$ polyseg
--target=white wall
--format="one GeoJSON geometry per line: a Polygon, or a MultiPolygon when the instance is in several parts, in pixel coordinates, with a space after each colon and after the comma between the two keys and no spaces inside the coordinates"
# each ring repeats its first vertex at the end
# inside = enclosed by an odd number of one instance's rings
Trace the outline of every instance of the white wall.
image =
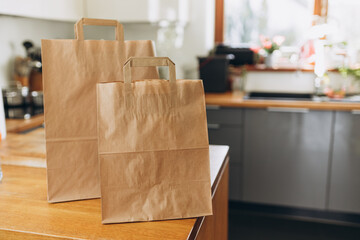
{"type": "MultiPolygon", "coordinates": [[[[74,37],[73,30],[73,23],[35,19],[29,18],[0,15],[0,86],[6,86],[12,78],[14,60],[15,56],[25,56],[25,51],[22,42],[27,39],[32,41],[39,47],[41,43],[41,39],[68,39],[74,37]]],[[[177,78],[198,78],[197,69],[197,56],[206,55],[213,46],[214,38],[214,19],[215,15],[214,0],[197,0],[195,1],[189,1],[189,23],[185,26],[184,37],[184,45],[179,49],[173,49],[165,54],[173,59],[177,67],[177,78]]],[[[124,24],[125,40],[131,40],[148,39],[156,41],[158,27],[147,23],[132,23],[124,24]]],[[[86,26],[85,33],[85,38],[90,39],[114,39],[114,32],[111,27],[90,27],[86,26]]]]}
{"type": "Polygon", "coordinates": [[[23,41],[28,39],[34,42],[38,46],[40,46],[42,38],[73,38],[73,24],[69,23],[60,22],[26,18],[0,15],[0,86],[6,86],[12,78],[14,60],[15,56],[25,56],[25,50],[22,44],[23,41]]]}
{"type": "Polygon", "coordinates": [[[169,57],[173,58],[177,66],[177,78],[187,78],[191,79],[195,78],[199,78],[197,69],[198,67],[197,56],[206,56],[210,50],[214,47],[214,35],[215,13],[215,0],[197,0],[193,1],[189,0],[189,6],[190,4],[189,23],[185,28],[184,37],[184,43],[182,49],[175,49],[168,53],[169,57]]]}
{"type": "MultiPolygon", "coordinates": [[[[169,56],[176,63],[177,78],[198,78],[197,61],[197,56],[205,56],[214,46],[214,33],[215,11],[215,0],[197,0],[195,1],[189,1],[189,21],[185,27],[184,32],[184,37],[183,46],[178,49],[174,48],[168,51],[164,55],[163,51],[160,51],[161,46],[157,43],[157,56],[169,56]]],[[[126,23],[124,26],[124,30],[125,40],[134,40],[149,39],[156,42],[158,26],[147,23],[126,23]]],[[[85,31],[85,38],[100,39],[114,39],[114,34],[112,28],[96,27],[88,27],[85,31]]]]}
{"type": "MultiPolygon", "coordinates": [[[[184,39],[182,47],[178,49],[174,48],[168,51],[164,55],[163,51],[157,51],[159,56],[169,56],[176,64],[177,78],[198,78],[197,61],[197,56],[205,56],[214,46],[214,33],[215,11],[215,0],[197,0],[195,1],[189,1],[189,20],[184,30],[184,39]]],[[[125,40],[133,40],[148,39],[156,41],[158,27],[151,24],[135,23],[125,23],[124,28],[125,40]]],[[[101,28],[103,29],[97,29],[89,30],[85,37],[90,37],[94,38],[97,34],[102,36],[106,39],[113,39],[114,34],[112,30],[101,28]]],[[[162,47],[158,44],[157,44],[158,50],[162,47]]]]}

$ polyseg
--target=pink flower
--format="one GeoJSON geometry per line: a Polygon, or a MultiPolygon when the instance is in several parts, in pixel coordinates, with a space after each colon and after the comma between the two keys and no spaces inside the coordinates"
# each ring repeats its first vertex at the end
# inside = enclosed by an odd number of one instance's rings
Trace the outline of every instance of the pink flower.
{"type": "Polygon", "coordinates": [[[277,44],[279,46],[281,46],[284,41],[285,41],[285,37],[283,36],[278,35],[273,37],[273,42],[277,44]]]}
{"type": "Polygon", "coordinates": [[[269,49],[272,47],[272,42],[270,41],[265,41],[263,44],[264,48],[269,49]]]}

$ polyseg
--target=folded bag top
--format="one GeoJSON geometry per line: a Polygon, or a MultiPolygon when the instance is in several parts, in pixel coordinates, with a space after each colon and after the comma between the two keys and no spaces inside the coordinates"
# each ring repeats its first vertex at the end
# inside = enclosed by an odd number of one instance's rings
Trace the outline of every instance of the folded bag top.
{"type": "Polygon", "coordinates": [[[187,218],[208,215],[212,215],[209,151],[204,92],[201,80],[176,80],[174,63],[168,58],[130,58],[124,65],[124,82],[120,81],[97,84],[98,124],[98,135],[102,204],[102,223],[112,223],[187,218]],[[139,69],[146,66],[169,66],[169,81],[158,79],[137,79],[131,73],[132,68],[139,69]]]}
{"type": "MultiPolygon", "coordinates": [[[[75,39],[64,39],[42,40],[43,79],[44,89],[44,106],[46,141],[48,202],[57,202],[95,198],[100,197],[100,184],[97,146],[96,97],[96,82],[108,82],[123,78],[123,65],[130,56],[154,56],[153,44],[150,40],[134,41],[124,41],[123,26],[115,20],[90,19],[84,18],[75,23],[75,39]],[[83,25],[115,26],[115,40],[84,40],[83,25]]],[[[155,66],[134,71],[132,75],[137,78],[157,78],[158,74],[155,66]]]]}

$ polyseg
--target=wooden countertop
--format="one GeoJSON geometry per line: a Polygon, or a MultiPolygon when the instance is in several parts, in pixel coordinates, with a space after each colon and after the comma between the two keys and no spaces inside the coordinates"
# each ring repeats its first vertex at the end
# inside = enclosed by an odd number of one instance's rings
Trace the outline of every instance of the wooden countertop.
{"type": "Polygon", "coordinates": [[[259,64],[257,65],[246,65],[245,67],[247,71],[262,72],[296,72],[294,71],[308,72],[313,73],[314,69],[295,68],[270,68],[265,66],[265,64],[259,64]]]}
{"type": "Polygon", "coordinates": [[[342,102],[324,102],[306,101],[296,100],[292,101],[288,100],[252,100],[244,99],[244,93],[237,93],[227,92],[225,93],[206,93],[205,96],[207,105],[230,107],[258,108],[280,107],[283,108],[302,108],[318,110],[340,110],[347,111],[356,110],[360,110],[360,103],[342,102]]]}
{"type": "Polygon", "coordinates": [[[6,129],[8,133],[17,133],[28,130],[29,129],[40,126],[44,123],[44,116],[43,114],[39,114],[34,116],[29,119],[6,119],[6,129]]]}
{"type": "MultiPolygon", "coordinates": [[[[314,71],[313,67],[311,68],[304,68],[286,67],[280,67],[270,68],[265,66],[265,64],[259,64],[255,65],[245,65],[245,67],[247,71],[260,72],[294,72],[299,71],[303,72],[314,73],[314,71]]],[[[328,72],[338,72],[338,69],[327,69],[328,72]]]]}
{"type": "MultiPolygon", "coordinates": [[[[0,239],[95,239],[99,238],[104,239],[187,239],[195,229],[199,218],[164,221],[145,222],[105,225],[101,225],[101,206],[100,199],[87,200],[53,204],[47,203],[46,182],[44,129],[40,128],[25,134],[17,134],[9,133],[7,139],[0,144],[0,152],[2,160],[3,180],[0,184],[0,239]]],[[[219,174],[228,162],[228,146],[210,146],[210,157],[212,189],[214,190],[219,180],[219,174]]]]}
{"type": "Polygon", "coordinates": [[[0,143],[0,161],[2,164],[11,165],[27,166],[36,167],[46,167],[45,150],[45,133],[44,128],[37,128],[25,134],[8,133],[6,139],[0,143]]]}

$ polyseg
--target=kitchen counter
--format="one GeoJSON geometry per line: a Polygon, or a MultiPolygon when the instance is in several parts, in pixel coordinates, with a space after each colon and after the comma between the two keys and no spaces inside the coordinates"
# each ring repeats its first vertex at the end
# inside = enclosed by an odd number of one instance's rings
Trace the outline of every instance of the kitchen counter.
{"type": "Polygon", "coordinates": [[[8,133],[17,133],[31,129],[35,127],[41,126],[44,122],[44,116],[43,114],[39,114],[34,116],[33,116],[29,119],[6,119],[6,129],[8,133]]]}
{"type": "MultiPolygon", "coordinates": [[[[248,71],[268,72],[297,72],[295,71],[305,72],[314,73],[314,69],[312,68],[301,68],[289,67],[283,68],[285,67],[280,67],[270,68],[265,66],[265,64],[259,64],[257,65],[245,65],[245,69],[248,71]]],[[[336,69],[329,69],[326,71],[331,72],[338,72],[338,70],[336,69]]]]}
{"type": "Polygon", "coordinates": [[[318,102],[314,101],[292,100],[256,100],[244,99],[244,93],[237,93],[227,92],[225,93],[206,93],[205,97],[207,105],[212,105],[215,107],[219,106],[228,107],[260,108],[302,108],[318,110],[340,110],[345,111],[360,110],[360,102],[336,102],[330,101],[318,102]]]}
{"type": "Polygon", "coordinates": [[[210,146],[210,160],[213,204],[214,216],[175,220],[104,225],[101,224],[101,208],[100,199],[96,199],[53,204],[47,203],[46,184],[46,170],[44,128],[39,128],[25,134],[19,134],[9,133],[7,139],[0,144],[0,152],[4,177],[0,185],[0,207],[1,211],[0,224],[0,239],[112,239],[116,238],[125,239],[209,239],[210,235],[216,239],[227,239],[228,206],[227,202],[228,194],[228,146],[210,146]]]}

